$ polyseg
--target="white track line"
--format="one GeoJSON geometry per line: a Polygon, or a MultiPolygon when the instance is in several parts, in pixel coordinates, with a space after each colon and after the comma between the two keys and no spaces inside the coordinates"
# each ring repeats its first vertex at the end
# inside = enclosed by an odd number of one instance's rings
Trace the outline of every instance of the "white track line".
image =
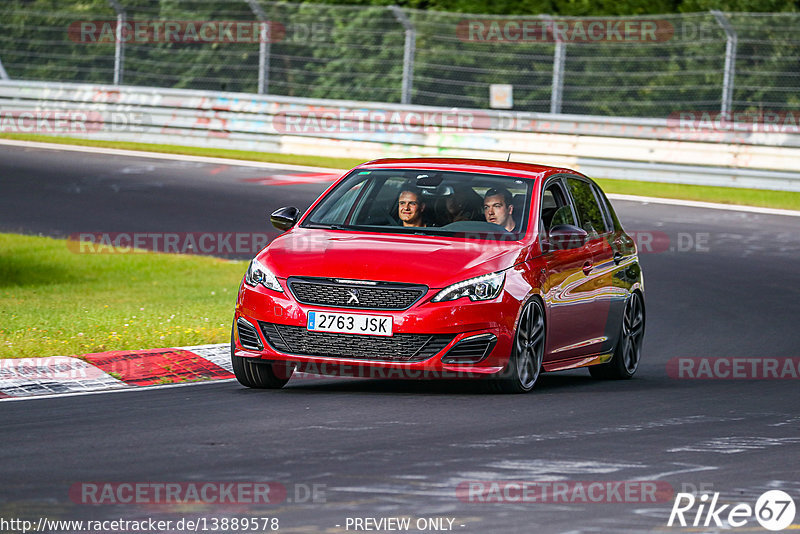
{"type": "MultiPolygon", "coordinates": [[[[278,170],[294,170],[306,172],[329,172],[333,174],[347,172],[341,169],[263,162],[211,157],[115,149],[37,142],[0,139],[0,145],[80,152],[98,154],[145,158],[195,162],[259,168],[278,170]]],[[[800,211],[750,206],[715,203],[698,201],[616,194],[608,194],[609,199],[691,207],[744,212],[773,215],[800,217],[800,211]]]]}
{"type": "Polygon", "coordinates": [[[32,148],[67,151],[120,156],[195,162],[281,170],[294,170],[306,172],[320,172],[345,174],[346,170],[300,165],[251,161],[235,159],[177,154],[117,149],[49,143],[0,139],[0,145],[15,146],[27,148],[32,148]]]}
{"type": "Polygon", "coordinates": [[[615,200],[672,205],[710,209],[737,211],[773,215],[800,217],[800,211],[740,205],[726,204],[697,201],[675,199],[651,197],[647,197],[619,194],[607,194],[608,198],[615,200]]]}

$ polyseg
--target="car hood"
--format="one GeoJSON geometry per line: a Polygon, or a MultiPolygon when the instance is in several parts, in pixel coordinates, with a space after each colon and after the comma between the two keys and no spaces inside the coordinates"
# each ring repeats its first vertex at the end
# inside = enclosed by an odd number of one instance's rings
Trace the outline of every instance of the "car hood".
{"type": "Polygon", "coordinates": [[[371,233],[297,228],[278,237],[258,256],[279,279],[293,276],[328,277],[413,283],[421,283],[433,288],[440,288],[471,277],[506,269],[524,260],[524,246],[518,241],[503,242],[471,240],[414,235],[392,235],[371,233]]]}

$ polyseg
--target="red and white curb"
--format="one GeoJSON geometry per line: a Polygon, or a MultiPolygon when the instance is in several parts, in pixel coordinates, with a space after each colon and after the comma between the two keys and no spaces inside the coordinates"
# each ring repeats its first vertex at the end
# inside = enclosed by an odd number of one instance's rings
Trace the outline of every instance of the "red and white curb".
{"type": "Polygon", "coordinates": [[[0,399],[8,399],[33,396],[90,392],[165,384],[174,384],[234,378],[230,361],[230,344],[215,344],[187,347],[118,351],[68,356],[58,356],[39,358],[0,359],[0,399]]]}

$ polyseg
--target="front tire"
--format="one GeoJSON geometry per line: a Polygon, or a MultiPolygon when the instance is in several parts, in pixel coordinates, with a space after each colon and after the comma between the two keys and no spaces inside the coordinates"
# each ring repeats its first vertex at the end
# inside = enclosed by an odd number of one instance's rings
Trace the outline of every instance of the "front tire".
{"type": "Polygon", "coordinates": [[[514,338],[514,343],[508,365],[501,378],[493,379],[492,384],[494,390],[503,393],[526,393],[532,390],[541,372],[546,338],[544,309],[541,301],[536,297],[527,303],[523,309],[514,338]]]}
{"type": "Polygon", "coordinates": [[[619,338],[610,362],[603,364],[589,367],[590,374],[595,378],[606,379],[631,379],[638,368],[641,357],[641,350],[645,327],[645,311],[643,299],[638,292],[632,292],[625,305],[619,338]]]}
{"type": "Polygon", "coordinates": [[[293,374],[294,368],[291,364],[287,363],[272,364],[272,363],[254,361],[250,358],[240,357],[235,355],[235,344],[233,332],[231,333],[231,361],[234,374],[238,382],[242,385],[250,388],[265,389],[280,389],[287,383],[293,374]]]}

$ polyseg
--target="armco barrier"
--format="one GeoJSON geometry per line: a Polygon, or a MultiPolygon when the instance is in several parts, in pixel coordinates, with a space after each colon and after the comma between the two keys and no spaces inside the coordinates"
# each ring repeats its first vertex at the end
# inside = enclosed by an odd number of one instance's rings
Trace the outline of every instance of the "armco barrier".
{"type": "Polygon", "coordinates": [[[389,156],[467,156],[526,161],[572,167],[593,177],[800,191],[800,133],[793,131],[760,131],[741,124],[713,129],[702,123],[683,127],[664,119],[629,119],[410,106],[362,102],[324,100],[155,88],[14,81],[0,81],[0,131],[46,133],[114,140],[189,145],[285,153],[351,157],[365,160],[389,156]],[[25,111],[49,118],[48,112],[67,111],[67,121],[79,121],[77,111],[91,112],[82,117],[88,123],[56,128],[54,121],[13,121],[25,111]]]}

